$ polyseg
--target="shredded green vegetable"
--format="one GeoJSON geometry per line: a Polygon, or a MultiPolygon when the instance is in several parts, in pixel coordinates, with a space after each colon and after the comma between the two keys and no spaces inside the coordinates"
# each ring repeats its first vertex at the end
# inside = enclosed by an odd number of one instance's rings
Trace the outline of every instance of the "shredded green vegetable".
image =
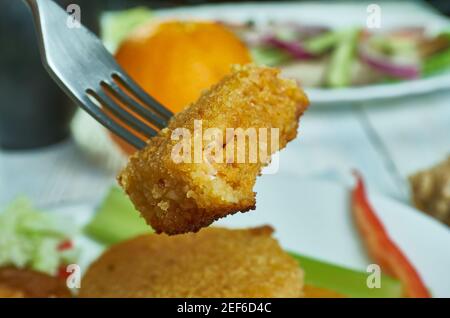
{"type": "Polygon", "coordinates": [[[61,219],[43,212],[34,209],[28,199],[24,198],[20,198],[11,203],[0,215],[0,266],[14,266],[20,268],[29,268],[52,275],[56,274],[60,265],[64,263],[70,263],[74,262],[77,256],[77,249],[71,249],[71,251],[58,251],[58,245],[75,233],[67,229],[71,228],[61,219]]]}

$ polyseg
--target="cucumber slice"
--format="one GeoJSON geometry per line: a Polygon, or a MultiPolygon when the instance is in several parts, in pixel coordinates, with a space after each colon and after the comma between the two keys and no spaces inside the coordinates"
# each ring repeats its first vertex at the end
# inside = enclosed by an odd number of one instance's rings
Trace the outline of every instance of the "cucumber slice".
{"type": "Polygon", "coordinates": [[[340,34],[337,32],[330,31],[307,40],[304,44],[305,49],[309,52],[315,54],[321,54],[325,52],[333,47],[339,42],[340,38],[340,34]]]}
{"type": "Polygon", "coordinates": [[[381,288],[375,288],[371,289],[367,287],[366,281],[369,273],[362,272],[327,263],[304,256],[299,255],[295,253],[289,252],[292,257],[297,260],[299,264],[305,273],[305,284],[308,285],[333,291],[344,296],[356,298],[396,298],[403,297],[402,287],[399,281],[390,277],[385,275],[381,275],[381,288]]]}
{"type": "Polygon", "coordinates": [[[339,42],[336,46],[331,54],[331,57],[326,79],[328,86],[333,88],[342,87],[348,87],[351,83],[351,73],[352,65],[356,58],[356,45],[359,32],[359,29],[350,29],[341,32],[339,42]]]}
{"type": "Polygon", "coordinates": [[[140,216],[139,212],[135,210],[131,202],[122,190],[117,187],[112,187],[102,203],[93,219],[84,229],[85,233],[92,238],[106,245],[112,244],[146,233],[152,233],[151,227],[147,225],[143,218],[140,216]]]}

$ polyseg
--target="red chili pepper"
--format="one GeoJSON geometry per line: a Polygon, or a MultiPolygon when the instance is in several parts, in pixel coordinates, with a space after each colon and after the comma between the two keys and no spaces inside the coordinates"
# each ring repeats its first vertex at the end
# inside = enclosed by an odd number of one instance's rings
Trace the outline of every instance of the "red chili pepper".
{"type": "Polygon", "coordinates": [[[66,280],[71,273],[66,270],[67,269],[67,265],[65,264],[63,264],[59,266],[58,271],[57,277],[63,280],[66,280]]]}
{"type": "Polygon", "coordinates": [[[352,192],[352,212],[359,230],[370,255],[386,273],[397,278],[401,281],[406,296],[417,298],[429,298],[431,295],[415,268],[395,243],[391,239],[377,216],[372,208],[366,195],[364,184],[362,179],[358,172],[354,172],[358,182],[352,192]]]}
{"type": "Polygon", "coordinates": [[[73,248],[73,244],[71,240],[67,239],[69,240],[65,240],[60,243],[57,248],[59,250],[57,251],[62,251],[67,250],[73,248]]]}

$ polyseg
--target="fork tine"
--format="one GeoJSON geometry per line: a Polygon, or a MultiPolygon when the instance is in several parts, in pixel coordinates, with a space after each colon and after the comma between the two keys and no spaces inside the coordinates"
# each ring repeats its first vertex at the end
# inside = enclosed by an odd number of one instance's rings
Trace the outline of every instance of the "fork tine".
{"type": "Polygon", "coordinates": [[[147,94],[131,79],[126,74],[96,36],[81,24],[74,28],[67,28],[67,22],[68,16],[67,12],[52,0],[26,0],[33,14],[43,63],[50,75],[63,90],[76,102],[102,124],[134,146],[140,148],[144,147],[146,139],[156,135],[158,130],[166,125],[172,113],[147,94]],[[115,82],[120,89],[112,88],[116,93],[109,91],[106,87],[98,85],[104,81],[109,82],[115,82]],[[154,112],[153,117],[143,110],[147,107],[147,111],[154,112]],[[130,99],[135,98],[135,103],[125,97],[128,93],[130,99]],[[124,100],[128,102],[126,107],[121,107],[124,100]],[[127,124],[131,131],[127,131],[127,124]],[[120,127],[123,122],[125,127],[120,127]],[[124,95],[120,94],[121,90],[124,95]]]}
{"type": "Polygon", "coordinates": [[[90,114],[93,117],[100,123],[125,141],[133,146],[138,149],[145,148],[146,142],[142,140],[123,127],[117,123],[100,108],[91,101],[87,95],[83,99],[80,104],[84,110],[90,114]]]}
{"type": "Polygon", "coordinates": [[[131,114],[119,105],[108,96],[105,92],[100,89],[95,91],[90,89],[89,92],[93,97],[97,99],[99,103],[110,110],[116,116],[137,131],[141,132],[147,137],[152,137],[157,134],[156,130],[155,130],[146,124],[136,117],[131,114]]]}
{"type": "Polygon", "coordinates": [[[161,104],[149,95],[137,84],[133,80],[127,76],[120,73],[114,73],[112,76],[127,88],[131,92],[135,94],[139,99],[150,107],[156,112],[163,116],[168,121],[174,114],[166,108],[161,104]]]}
{"type": "Polygon", "coordinates": [[[116,83],[112,82],[107,82],[105,81],[101,84],[118,99],[124,104],[128,106],[156,126],[161,129],[166,127],[168,123],[167,120],[157,115],[153,112],[143,106],[134,99],[124,92],[116,83]]]}

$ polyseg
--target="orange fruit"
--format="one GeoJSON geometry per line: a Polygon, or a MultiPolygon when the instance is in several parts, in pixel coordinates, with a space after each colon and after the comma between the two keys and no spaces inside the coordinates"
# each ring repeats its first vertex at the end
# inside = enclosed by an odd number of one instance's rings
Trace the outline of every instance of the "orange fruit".
{"type": "MultiPolygon", "coordinates": [[[[198,98],[203,90],[208,88],[217,82],[229,72],[231,64],[245,64],[251,61],[249,50],[234,33],[219,23],[202,21],[166,21],[157,23],[153,22],[140,27],[127,38],[119,47],[115,57],[119,63],[142,88],[156,99],[175,113],[179,112],[198,98]]],[[[119,142],[120,147],[128,153],[132,153],[134,149],[119,142]]]]}

